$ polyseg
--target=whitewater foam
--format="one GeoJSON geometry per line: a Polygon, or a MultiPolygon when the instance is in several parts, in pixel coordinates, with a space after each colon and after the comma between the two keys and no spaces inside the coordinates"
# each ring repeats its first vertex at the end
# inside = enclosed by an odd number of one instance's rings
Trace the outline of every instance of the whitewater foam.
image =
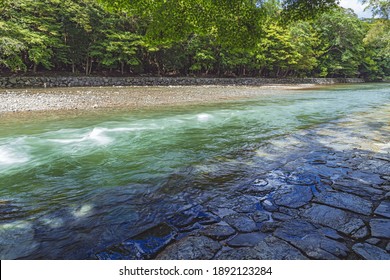
{"type": "Polygon", "coordinates": [[[29,158],[25,153],[21,152],[9,147],[4,146],[0,146],[0,165],[8,165],[19,164],[27,162],[29,158]]]}

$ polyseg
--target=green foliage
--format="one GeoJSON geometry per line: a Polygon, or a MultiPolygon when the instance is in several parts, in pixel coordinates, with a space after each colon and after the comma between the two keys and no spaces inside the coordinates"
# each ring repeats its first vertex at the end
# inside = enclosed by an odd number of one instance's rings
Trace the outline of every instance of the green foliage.
{"type": "Polygon", "coordinates": [[[370,79],[379,79],[389,76],[390,31],[388,16],[388,1],[364,0],[380,19],[363,21],[350,11],[337,7],[337,0],[177,0],[2,0],[0,7],[0,72],[37,71],[47,70],[81,72],[87,74],[100,73],[170,75],[209,75],[287,77],[321,76],[326,77],[364,77],[370,79]]]}

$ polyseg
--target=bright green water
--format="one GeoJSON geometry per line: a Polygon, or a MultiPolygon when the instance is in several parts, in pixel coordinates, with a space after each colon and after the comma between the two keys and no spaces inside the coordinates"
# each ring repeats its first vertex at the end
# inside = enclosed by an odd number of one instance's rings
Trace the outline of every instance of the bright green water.
{"type": "MultiPolygon", "coordinates": [[[[116,110],[64,115],[52,113],[32,119],[0,119],[0,199],[5,210],[0,222],[4,225],[21,225],[21,230],[32,231],[32,237],[22,239],[33,249],[15,256],[9,253],[12,248],[3,249],[0,254],[6,258],[26,256],[40,257],[31,253],[47,241],[61,256],[73,257],[63,252],[71,249],[80,234],[85,238],[105,243],[120,238],[123,230],[120,225],[150,223],[171,203],[177,205],[188,202],[179,194],[191,187],[174,180],[174,174],[195,173],[211,162],[225,162],[231,160],[243,160],[244,151],[254,149],[266,139],[270,139],[355,113],[377,110],[382,106],[390,103],[390,84],[362,85],[330,87],[317,90],[285,91],[253,99],[195,106],[174,107],[133,111],[116,110]],[[158,195],[164,202],[165,206],[159,209],[158,202],[153,202],[154,209],[147,208],[150,194],[158,195]],[[101,230],[118,226],[116,234],[101,230]],[[43,241],[37,237],[37,231],[47,238],[43,241]],[[82,231],[76,219],[83,219],[82,231]],[[60,238],[63,243],[56,243],[60,238]]],[[[0,229],[0,239],[5,236],[0,229]]]]}

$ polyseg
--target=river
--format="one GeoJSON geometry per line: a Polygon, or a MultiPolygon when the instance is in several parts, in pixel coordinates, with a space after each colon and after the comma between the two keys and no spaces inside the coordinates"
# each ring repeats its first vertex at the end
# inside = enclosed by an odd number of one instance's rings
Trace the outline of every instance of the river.
{"type": "MultiPolygon", "coordinates": [[[[0,259],[84,259],[95,258],[96,253],[169,219],[172,215],[208,200],[231,188],[256,178],[255,172],[262,162],[258,150],[265,143],[329,123],[374,111],[379,116],[389,112],[390,100],[390,84],[363,84],[359,85],[341,85],[301,90],[273,90],[273,94],[237,100],[186,106],[169,106],[134,110],[118,109],[86,111],[50,112],[26,115],[20,114],[0,118],[0,259]]],[[[273,157],[285,151],[289,146],[280,146],[280,151],[274,150],[273,157]]]]}

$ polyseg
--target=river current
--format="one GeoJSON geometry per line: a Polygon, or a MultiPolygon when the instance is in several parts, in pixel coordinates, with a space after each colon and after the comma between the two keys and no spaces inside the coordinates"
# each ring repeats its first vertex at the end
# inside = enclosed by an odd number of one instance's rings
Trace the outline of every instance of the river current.
{"type": "MultiPolygon", "coordinates": [[[[282,137],[357,114],[386,111],[390,105],[390,84],[365,84],[360,85],[343,85],[301,90],[272,90],[273,94],[238,100],[187,106],[170,106],[135,110],[117,109],[62,113],[50,112],[21,117],[17,115],[4,117],[0,116],[0,259],[91,259],[96,252],[121,241],[157,224],[173,214],[232,185],[237,185],[250,179],[256,150],[263,144],[282,137]]],[[[281,151],[289,148],[282,145],[281,151]]]]}

